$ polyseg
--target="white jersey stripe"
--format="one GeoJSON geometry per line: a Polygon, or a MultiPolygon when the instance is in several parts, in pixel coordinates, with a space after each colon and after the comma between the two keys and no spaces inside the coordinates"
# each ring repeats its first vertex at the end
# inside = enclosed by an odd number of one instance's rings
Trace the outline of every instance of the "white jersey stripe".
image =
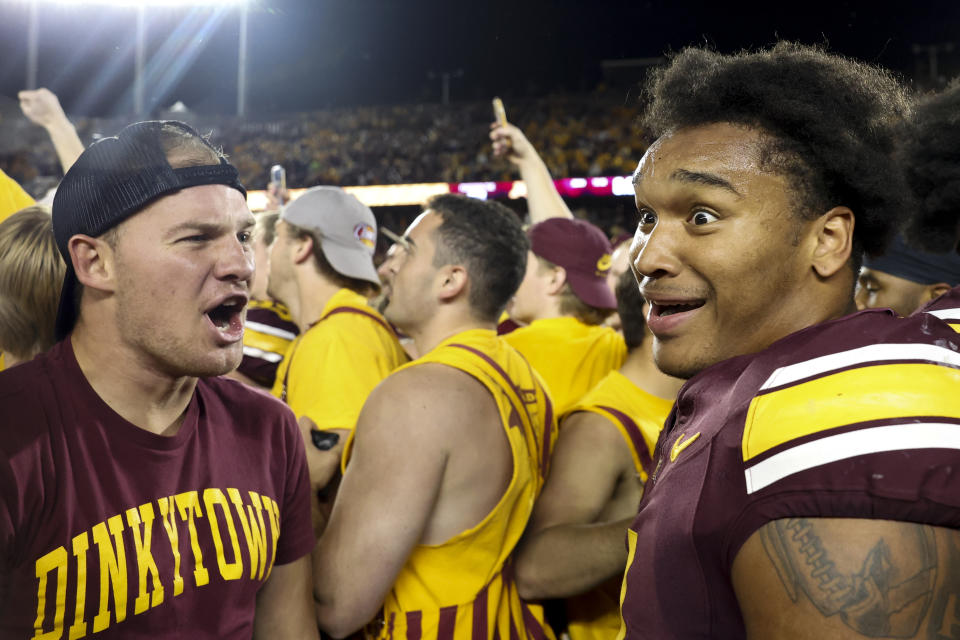
{"type": "Polygon", "coordinates": [[[270,363],[277,363],[281,361],[283,357],[283,355],[249,346],[243,346],[243,354],[247,356],[264,360],[270,363]]]}
{"type": "Polygon", "coordinates": [[[960,308],[952,308],[948,309],[933,311],[929,311],[925,313],[927,313],[941,319],[946,320],[960,320],[960,308]]]}
{"type": "Polygon", "coordinates": [[[265,324],[251,321],[247,321],[245,324],[245,328],[261,333],[285,339],[291,341],[296,338],[296,334],[265,324]]]}
{"type": "Polygon", "coordinates": [[[906,423],[867,428],[825,437],[801,444],[776,454],[746,469],[745,474],[747,493],[751,494],[791,475],[829,463],[862,455],[890,451],[924,449],[960,449],[960,424],[950,423],[906,423]]]}
{"type": "Polygon", "coordinates": [[[929,344],[876,344],[819,357],[803,362],[779,368],[773,372],[759,390],[764,390],[796,382],[806,378],[853,366],[894,360],[899,361],[923,361],[937,363],[960,368],[960,354],[947,348],[929,344]]]}

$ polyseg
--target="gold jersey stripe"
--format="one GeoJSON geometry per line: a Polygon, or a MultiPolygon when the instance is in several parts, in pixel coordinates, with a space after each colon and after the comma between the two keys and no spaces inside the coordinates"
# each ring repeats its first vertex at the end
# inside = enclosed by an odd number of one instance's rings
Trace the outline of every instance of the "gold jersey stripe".
{"type": "Polygon", "coordinates": [[[244,334],[244,345],[256,348],[266,352],[271,352],[281,355],[285,354],[291,343],[291,340],[253,330],[247,328],[244,334]]]}
{"type": "MultiPolygon", "coordinates": [[[[635,558],[637,543],[637,533],[631,529],[627,529],[628,556],[626,564],[626,568],[621,587],[620,598],[620,607],[622,611],[627,589],[627,579],[630,569],[633,564],[635,558]]],[[[620,629],[615,640],[624,640],[626,636],[626,624],[621,613],[620,629]]]]}
{"type": "Polygon", "coordinates": [[[839,372],[755,397],[748,410],[742,443],[743,460],[748,460],[790,441],[847,425],[870,421],[920,416],[933,416],[960,419],[960,370],[928,363],[906,363],[869,366],[839,372]],[[941,401],[931,405],[931,398],[937,398],[941,401]]]}

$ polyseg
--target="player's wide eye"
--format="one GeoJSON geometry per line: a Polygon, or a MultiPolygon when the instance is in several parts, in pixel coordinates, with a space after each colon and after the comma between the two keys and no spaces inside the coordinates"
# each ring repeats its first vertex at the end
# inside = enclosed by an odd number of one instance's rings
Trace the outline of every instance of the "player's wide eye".
{"type": "Polygon", "coordinates": [[[694,225],[701,226],[720,219],[714,214],[707,211],[702,211],[702,210],[694,213],[691,219],[694,225]]]}
{"type": "Polygon", "coordinates": [[[643,226],[647,226],[656,224],[657,220],[657,216],[652,212],[648,210],[641,210],[639,218],[639,225],[643,226]]]}

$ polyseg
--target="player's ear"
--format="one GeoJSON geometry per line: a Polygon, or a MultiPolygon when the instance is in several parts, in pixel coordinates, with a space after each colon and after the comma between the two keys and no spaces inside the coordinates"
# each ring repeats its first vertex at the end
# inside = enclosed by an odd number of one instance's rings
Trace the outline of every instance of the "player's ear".
{"type": "Polygon", "coordinates": [[[814,221],[808,236],[813,245],[811,264],[816,273],[822,278],[829,278],[845,267],[851,257],[853,244],[853,234],[855,221],[853,212],[847,207],[839,206],[831,209],[814,221]]]}
{"type": "Polygon", "coordinates": [[[933,300],[939,297],[951,289],[951,285],[944,283],[939,283],[930,285],[925,288],[923,301],[925,302],[933,300]]]}
{"type": "Polygon", "coordinates": [[[292,241],[292,256],[294,264],[300,264],[308,260],[313,254],[314,238],[307,234],[302,234],[292,241]]]}
{"type": "Polygon", "coordinates": [[[117,270],[116,259],[116,252],[105,239],[93,237],[81,234],[76,234],[68,242],[68,249],[71,261],[78,280],[84,287],[105,291],[114,291],[116,287],[117,270]]]}
{"type": "Polygon", "coordinates": [[[468,278],[466,270],[461,265],[447,265],[439,272],[439,279],[440,285],[438,295],[441,301],[451,301],[467,289],[468,278]]]}
{"type": "Polygon", "coordinates": [[[564,285],[567,281],[565,268],[558,266],[554,266],[551,270],[551,274],[547,286],[547,292],[551,295],[557,295],[562,290],[564,285]]]}

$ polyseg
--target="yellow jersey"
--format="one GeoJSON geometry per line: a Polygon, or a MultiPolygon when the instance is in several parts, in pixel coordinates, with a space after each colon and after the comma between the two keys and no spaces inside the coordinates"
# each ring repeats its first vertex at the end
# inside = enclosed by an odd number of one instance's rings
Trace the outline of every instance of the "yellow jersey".
{"type": "Polygon", "coordinates": [[[278,369],[272,393],[286,402],[298,418],[307,416],[322,430],[337,429],[353,430],[362,407],[372,389],[391,372],[409,360],[389,323],[359,294],[348,289],[339,289],[330,299],[323,309],[320,319],[292,342],[278,369]]]}
{"type": "MultiPolygon", "coordinates": [[[[637,473],[644,483],[652,469],[652,457],[659,434],[673,406],[673,401],[653,396],[637,386],[618,371],[612,371],[571,409],[570,413],[584,411],[598,414],[608,419],[621,435],[630,450],[637,473]]],[[[619,576],[589,592],[564,600],[570,640],[615,640],[620,628],[619,596],[622,580],[619,576]]]]}
{"type": "Polygon", "coordinates": [[[457,334],[406,367],[426,363],[441,363],[468,373],[484,385],[496,401],[513,456],[513,473],[508,487],[495,508],[479,524],[438,545],[415,546],[384,602],[382,627],[371,634],[383,640],[465,640],[520,639],[543,640],[555,637],[544,621],[542,607],[520,600],[513,576],[511,555],[525,528],[544,481],[557,430],[551,401],[541,380],[524,358],[491,330],[474,329],[457,334]]]}
{"type": "Polygon", "coordinates": [[[533,366],[545,381],[555,404],[558,415],[565,415],[591,389],[612,370],[620,369],[626,359],[627,351],[624,340],[620,334],[608,327],[586,324],[573,317],[559,317],[536,320],[526,327],[519,328],[505,335],[504,339],[518,350],[533,366]]]}
{"type": "Polygon", "coordinates": [[[35,203],[34,199],[21,188],[19,184],[0,170],[0,223],[14,213],[35,203]]]}

